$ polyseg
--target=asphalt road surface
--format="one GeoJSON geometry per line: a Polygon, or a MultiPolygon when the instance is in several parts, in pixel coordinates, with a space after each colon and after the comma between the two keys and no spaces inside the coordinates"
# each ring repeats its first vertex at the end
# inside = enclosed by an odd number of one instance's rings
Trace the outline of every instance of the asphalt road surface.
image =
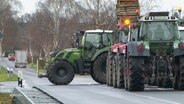
{"type": "MultiPolygon", "coordinates": [[[[43,90],[49,93],[53,96],[61,101],[65,104],[184,104],[184,91],[175,91],[172,89],[164,89],[155,87],[151,87],[145,88],[145,91],[139,92],[130,92],[126,91],[123,89],[118,89],[104,85],[99,84],[93,81],[89,75],[81,76],[77,75],[74,79],[71,84],[67,85],[57,85],[59,86],[54,85],[47,80],[47,78],[40,79],[36,77],[35,71],[29,68],[23,69],[25,68],[17,68],[13,70],[16,72],[20,69],[23,73],[24,83],[24,87],[28,87],[30,88],[33,86],[37,86],[41,88],[43,90]]],[[[1,65],[7,67],[14,68],[14,63],[9,61],[6,59],[1,59],[1,65]]]]}

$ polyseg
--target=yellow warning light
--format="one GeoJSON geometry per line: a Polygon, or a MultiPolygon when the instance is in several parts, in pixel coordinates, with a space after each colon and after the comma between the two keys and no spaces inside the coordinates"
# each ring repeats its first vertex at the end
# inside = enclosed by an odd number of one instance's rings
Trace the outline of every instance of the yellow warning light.
{"type": "Polygon", "coordinates": [[[179,7],[177,8],[178,12],[181,12],[183,10],[181,9],[183,8],[179,7]]]}
{"type": "Polygon", "coordinates": [[[124,21],[124,25],[127,25],[125,26],[130,25],[131,21],[130,23],[130,19],[125,19],[124,21]]]}

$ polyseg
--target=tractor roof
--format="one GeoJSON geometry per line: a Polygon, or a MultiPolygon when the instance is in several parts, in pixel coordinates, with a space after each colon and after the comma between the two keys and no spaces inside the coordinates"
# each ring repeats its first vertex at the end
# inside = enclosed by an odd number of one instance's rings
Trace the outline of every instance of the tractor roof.
{"type": "Polygon", "coordinates": [[[105,30],[98,29],[94,30],[87,30],[84,32],[91,33],[103,33],[101,32],[111,33],[114,31],[110,30],[105,30]]]}
{"type": "Polygon", "coordinates": [[[175,17],[165,16],[144,16],[142,17],[141,17],[140,21],[177,21],[179,20],[175,17]]]}
{"type": "Polygon", "coordinates": [[[169,16],[169,12],[150,12],[149,14],[140,18],[140,21],[178,21],[178,19],[174,16],[169,16]]]}

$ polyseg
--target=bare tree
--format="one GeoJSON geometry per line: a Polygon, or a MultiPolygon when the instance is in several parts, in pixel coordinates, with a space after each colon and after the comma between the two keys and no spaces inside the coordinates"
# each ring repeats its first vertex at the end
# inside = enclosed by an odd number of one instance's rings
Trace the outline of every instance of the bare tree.
{"type": "Polygon", "coordinates": [[[47,10],[48,8],[48,10],[52,16],[53,18],[54,27],[53,25],[54,29],[53,27],[53,50],[56,50],[59,46],[59,45],[60,39],[59,41],[60,33],[60,29],[59,31],[60,27],[60,19],[62,16],[66,16],[64,17],[68,16],[65,14],[67,14],[66,12],[71,4],[73,0],[46,0],[46,2],[42,5],[44,5],[47,10]]]}
{"type": "MultiPolygon", "coordinates": [[[[11,32],[7,31],[4,31],[8,28],[7,26],[8,24],[10,29],[11,25],[15,23],[14,19],[13,18],[14,15],[16,15],[17,11],[16,9],[20,9],[21,7],[21,3],[17,0],[1,0],[0,3],[0,15],[1,13],[0,18],[0,28],[1,32],[4,32],[2,33],[9,35],[7,34],[11,32]],[[12,24],[8,22],[11,21],[12,21],[12,24]]],[[[1,49],[1,53],[2,51],[2,46],[3,48],[2,43],[3,40],[4,42],[4,39],[1,39],[1,44],[0,42],[1,46],[0,45],[1,49]]],[[[16,34],[15,30],[16,31],[15,29],[14,34],[16,34]]],[[[6,39],[8,39],[7,37],[6,39]]]]}
{"type": "Polygon", "coordinates": [[[157,10],[158,11],[160,7],[159,5],[160,1],[154,0],[141,0],[139,1],[141,8],[141,12],[142,14],[146,14],[150,12],[150,11],[157,10]]]}
{"type": "Polygon", "coordinates": [[[115,3],[111,1],[106,1],[94,0],[90,1],[86,0],[83,2],[75,2],[72,0],[43,0],[45,1],[39,3],[39,6],[36,12],[31,15],[26,15],[22,17],[21,25],[22,23],[21,29],[19,29],[20,33],[24,39],[23,43],[25,43],[24,48],[28,49],[30,54],[32,54],[31,57],[33,63],[33,57],[40,55],[42,56],[46,56],[48,55],[50,51],[56,50],[60,50],[69,47],[71,47],[71,40],[72,34],[78,30],[83,30],[99,28],[107,29],[111,29],[115,27],[116,27],[115,7],[115,3]],[[89,7],[87,6],[85,5],[89,5],[89,7]],[[89,4],[92,3],[92,5],[89,4]],[[98,6],[98,8],[95,7],[98,6]],[[98,3],[95,2],[97,1],[98,3]]]}
{"type": "Polygon", "coordinates": [[[108,0],[83,0],[85,1],[80,1],[79,3],[83,8],[83,10],[81,10],[81,15],[82,15],[84,20],[83,21],[87,22],[92,25],[91,28],[91,29],[100,28],[107,28],[111,25],[110,24],[114,24],[114,23],[113,19],[117,20],[115,18],[115,2],[114,2],[110,0],[106,1],[108,0]],[[111,18],[111,21],[108,20],[111,18]],[[113,23],[112,22],[113,20],[113,23]]]}

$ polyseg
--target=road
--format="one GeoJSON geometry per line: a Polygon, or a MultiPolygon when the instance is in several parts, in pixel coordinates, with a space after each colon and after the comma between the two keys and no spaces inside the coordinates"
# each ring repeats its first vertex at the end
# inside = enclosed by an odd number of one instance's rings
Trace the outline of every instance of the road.
{"type": "MultiPolygon", "coordinates": [[[[184,104],[184,91],[175,91],[171,89],[165,89],[153,87],[147,88],[146,87],[145,91],[139,92],[130,92],[126,91],[123,89],[117,89],[104,85],[99,84],[93,81],[90,76],[87,75],[83,76],[76,76],[72,82],[72,83],[68,85],[58,86],[52,84],[45,78],[41,79],[37,78],[35,73],[32,69],[28,68],[25,69],[21,68],[16,68],[15,71],[20,70],[23,72],[24,82],[24,87],[28,87],[37,86],[46,91],[56,98],[63,102],[65,104],[184,104]]],[[[9,61],[6,59],[2,59],[0,64],[6,67],[14,67],[14,63],[9,61]]]]}

